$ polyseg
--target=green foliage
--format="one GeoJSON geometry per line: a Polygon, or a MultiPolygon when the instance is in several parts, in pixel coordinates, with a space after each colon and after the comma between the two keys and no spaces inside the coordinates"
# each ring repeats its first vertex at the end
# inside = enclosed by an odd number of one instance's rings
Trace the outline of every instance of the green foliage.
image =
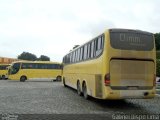
{"type": "Polygon", "coordinates": [[[156,48],[156,50],[160,50],[160,33],[156,33],[155,35],[154,33],[155,38],[156,48]]]}
{"type": "Polygon", "coordinates": [[[50,61],[50,58],[48,56],[42,55],[36,60],[43,61],[50,61]]]}
{"type": "Polygon", "coordinates": [[[157,52],[156,53],[157,60],[156,71],[156,75],[159,76],[160,76],[160,33],[156,33],[155,35],[154,33],[155,38],[156,48],[157,52]],[[159,50],[159,51],[158,52],[158,50],[159,50]]]}
{"type": "Polygon", "coordinates": [[[24,60],[35,61],[37,59],[36,55],[33,54],[28,52],[23,52],[22,54],[18,55],[18,59],[24,60]]]}
{"type": "Polygon", "coordinates": [[[160,59],[157,59],[157,66],[155,67],[157,67],[156,71],[156,75],[159,76],[160,76],[160,59]]]}
{"type": "Polygon", "coordinates": [[[50,58],[48,56],[42,55],[38,58],[37,57],[37,56],[31,53],[27,52],[25,52],[21,53],[19,56],[18,54],[18,59],[24,60],[35,61],[37,60],[42,61],[50,61],[50,58]]]}
{"type": "Polygon", "coordinates": [[[159,59],[160,59],[160,51],[157,51],[156,54],[156,58],[159,59]]]}

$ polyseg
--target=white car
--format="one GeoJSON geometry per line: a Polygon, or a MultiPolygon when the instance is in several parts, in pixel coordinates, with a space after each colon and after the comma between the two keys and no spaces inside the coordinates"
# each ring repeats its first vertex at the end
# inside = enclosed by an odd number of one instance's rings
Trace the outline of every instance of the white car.
{"type": "Polygon", "coordinates": [[[156,83],[160,83],[160,78],[158,76],[156,79],[156,83]]]}
{"type": "Polygon", "coordinates": [[[160,94],[160,78],[157,78],[156,81],[156,85],[157,93],[160,94]]]}

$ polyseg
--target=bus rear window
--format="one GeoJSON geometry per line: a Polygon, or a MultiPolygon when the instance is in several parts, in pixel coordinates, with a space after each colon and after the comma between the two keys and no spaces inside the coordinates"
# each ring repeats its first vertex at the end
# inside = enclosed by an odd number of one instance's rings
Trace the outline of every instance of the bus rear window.
{"type": "Polygon", "coordinates": [[[154,47],[154,43],[153,34],[151,33],[140,31],[124,30],[110,30],[110,38],[111,46],[116,49],[129,50],[147,51],[149,51],[153,49],[154,47]]]}
{"type": "Polygon", "coordinates": [[[0,70],[7,70],[7,67],[10,65],[2,65],[1,67],[0,65],[0,70]]]}

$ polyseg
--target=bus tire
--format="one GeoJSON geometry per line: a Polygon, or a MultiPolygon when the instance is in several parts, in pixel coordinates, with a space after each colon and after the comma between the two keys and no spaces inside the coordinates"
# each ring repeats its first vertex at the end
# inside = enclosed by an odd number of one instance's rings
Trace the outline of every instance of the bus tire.
{"type": "Polygon", "coordinates": [[[78,82],[77,80],[77,93],[80,97],[82,94],[80,84],[79,80],[78,82]]]}
{"type": "Polygon", "coordinates": [[[86,100],[89,99],[89,96],[87,92],[87,86],[85,82],[83,84],[82,90],[83,88],[83,95],[86,100]]]}
{"type": "Polygon", "coordinates": [[[21,82],[25,82],[27,79],[27,77],[25,76],[21,76],[20,81],[21,82]]]}
{"type": "Polygon", "coordinates": [[[2,75],[2,80],[5,80],[5,75],[2,75]]]}
{"type": "Polygon", "coordinates": [[[64,87],[66,87],[65,80],[63,77],[63,83],[64,87]]]}
{"type": "Polygon", "coordinates": [[[61,81],[61,76],[57,76],[56,79],[56,81],[61,81]]]}

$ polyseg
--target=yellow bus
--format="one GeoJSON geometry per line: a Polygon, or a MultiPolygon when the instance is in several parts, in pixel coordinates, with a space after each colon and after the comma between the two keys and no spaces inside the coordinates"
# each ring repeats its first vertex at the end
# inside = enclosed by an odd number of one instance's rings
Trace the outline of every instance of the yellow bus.
{"type": "Polygon", "coordinates": [[[116,99],[139,98],[153,98],[155,95],[155,85],[156,63],[155,42],[153,34],[151,33],[139,30],[123,29],[108,29],[103,33],[84,44],[74,49],[69,53],[63,57],[63,82],[64,86],[69,86],[77,90],[78,95],[83,95],[86,100],[90,96],[100,99],[116,99]]]}
{"type": "Polygon", "coordinates": [[[9,64],[0,64],[0,79],[4,79],[3,80],[8,78],[8,70],[9,64]]]}
{"type": "Polygon", "coordinates": [[[9,79],[12,80],[21,80],[19,81],[23,82],[29,79],[41,79],[39,78],[43,79],[44,78],[51,79],[59,81],[61,81],[62,71],[62,67],[60,63],[56,62],[40,61],[20,61],[16,62],[12,63],[12,64],[9,70],[9,79]]]}

